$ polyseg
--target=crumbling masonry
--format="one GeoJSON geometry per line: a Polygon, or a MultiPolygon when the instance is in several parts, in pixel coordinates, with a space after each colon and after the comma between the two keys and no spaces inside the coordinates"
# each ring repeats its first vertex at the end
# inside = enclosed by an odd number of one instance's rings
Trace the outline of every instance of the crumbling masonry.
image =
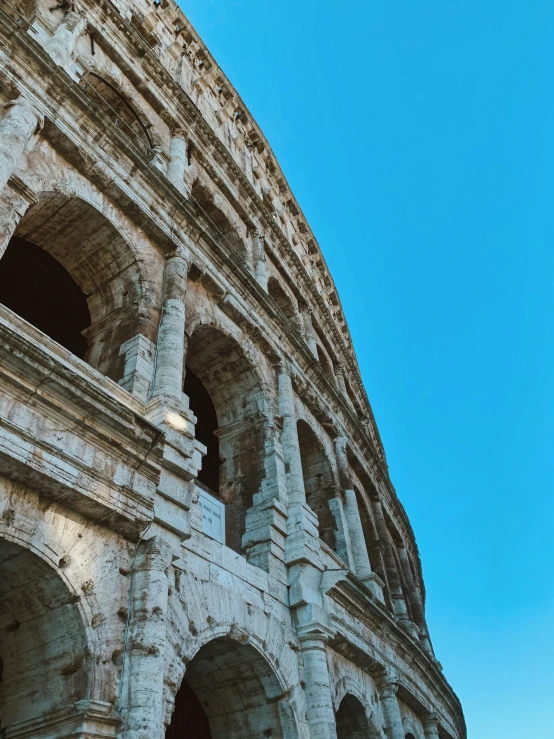
{"type": "Polygon", "coordinates": [[[425,594],[418,551],[409,522],[390,481],[384,452],[360,375],[337,293],[314,237],[259,127],[180,9],[170,0],[0,0],[0,735],[6,739],[87,738],[166,739],[286,739],[465,739],[463,711],[434,654],[425,620],[425,594]]]}

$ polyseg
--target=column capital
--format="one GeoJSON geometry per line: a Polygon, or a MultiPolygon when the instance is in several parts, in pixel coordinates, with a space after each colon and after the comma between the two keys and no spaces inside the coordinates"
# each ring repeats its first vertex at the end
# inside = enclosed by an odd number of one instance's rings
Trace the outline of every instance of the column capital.
{"type": "Polygon", "coordinates": [[[303,650],[316,649],[325,650],[327,643],[334,633],[330,628],[320,623],[311,623],[297,628],[297,631],[299,640],[302,646],[303,650]]]}
{"type": "Polygon", "coordinates": [[[42,129],[44,125],[44,115],[37,105],[27,97],[24,95],[20,95],[4,103],[3,107],[8,111],[12,109],[20,107],[32,115],[36,120],[35,127],[31,135],[39,133],[42,129]]]}
{"type": "Polygon", "coordinates": [[[422,721],[424,729],[426,736],[432,739],[439,736],[438,732],[440,724],[440,720],[438,714],[434,712],[431,712],[424,717],[422,721]]]}
{"type": "Polygon", "coordinates": [[[383,699],[387,699],[394,698],[396,695],[399,687],[399,683],[397,679],[387,672],[384,671],[377,674],[374,679],[380,696],[383,699]]]}

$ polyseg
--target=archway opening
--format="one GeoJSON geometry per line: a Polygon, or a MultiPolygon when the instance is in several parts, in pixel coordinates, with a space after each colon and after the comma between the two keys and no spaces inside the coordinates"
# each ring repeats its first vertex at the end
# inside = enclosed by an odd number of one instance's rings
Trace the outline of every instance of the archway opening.
{"type": "Polygon", "coordinates": [[[128,135],[146,152],[150,152],[154,146],[148,128],[148,121],[144,120],[126,97],[110,82],[99,75],[89,70],[81,78],[80,85],[94,102],[114,124],[120,128],[128,135]]]}
{"type": "Polygon", "coordinates": [[[336,715],[336,719],[337,739],[367,739],[371,736],[369,724],[362,704],[354,695],[348,694],[343,698],[336,715]]]}
{"type": "Polygon", "coordinates": [[[225,505],[226,544],[237,552],[242,553],[242,539],[246,525],[246,515],[265,476],[264,456],[265,450],[266,417],[263,412],[264,400],[260,379],[237,341],[213,327],[201,326],[193,334],[189,341],[187,353],[187,365],[202,387],[203,404],[199,402],[200,395],[197,383],[193,412],[197,415],[200,433],[206,434],[204,438],[210,441],[212,458],[203,463],[201,481],[210,479],[209,486],[225,505]],[[216,435],[219,447],[218,453],[215,444],[207,435],[216,435]]]}
{"type": "Polygon", "coordinates": [[[258,739],[264,737],[279,739],[296,735],[291,724],[283,690],[272,668],[262,655],[251,645],[239,643],[228,638],[219,638],[202,647],[188,666],[181,686],[176,696],[174,713],[165,735],[167,739],[258,739]]]}
{"type": "Polygon", "coordinates": [[[75,703],[87,697],[89,690],[90,657],[87,647],[85,629],[76,603],[78,599],[69,590],[55,570],[37,556],[20,546],[0,539],[0,657],[2,668],[0,684],[0,729],[13,729],[22,722],[37,717],[45,720],[49,712],[75,703]]]}
{"type": "Polygon", "coordinates": [[[121,344],[141,333],[153,342],[156,337],[159,311],[153,293],[143,300],[143,277],[135,255],[123,237],[101,212],[79,198],[44,192],[39,202],[32,206],[20,221],[0,263],[0,298],[7,306],[103,374],[117,381],[123,377],[125,359],[120,353],[121,344]]]}
{"type": "Polygon", "coordinates": [[[201,216],[205,218],[216,239],[223,242],[226,247],[231,249],[237,253],[244,259],[247,257],[247,250],[245,242],[241,237],[236,226],[216,202],[216,196],[212,195],[207,187],[203,186],[198,180],[192,185],[191,197],[201,216]]]}
{"type": "Polygon", "coordinates": [[[66,269],[47,252],[34,244],[16,236],[12,238],[0,263],[0,302],[78,357],[84,360],[88,347],[88,343],[82,332],[90,326],[91,319],[86,297],[66,269]]]}
{"type": "Polygon", "coordinates": [[[270,277],[268,281],[268,292],[281,310],[288,319],[292,319],[297,316],[298,312],[295,308],[293,303],[276,278],[270,277]]]}
{"type": "Polygon", "coordinates": [[[317,515],[320,539],[334,550],[336,550],[336,521],[328,501],[337,496],[337,492],[331,465],[322,444],[310,426],[304,420],[299,420],[297,425],[304,484],[306,495],[306,502],[317,515]]]}
{"type": "Polygon", "coordinates": [[[325,352],[318,343],[316,346],[318,358],[320,364],[323,371],[330,379],[334,381],[334,374],[332,369],[331,364],[325,352]]]}
{"type": "Polygon", "coordinates": [[[202,466],[196,479],[218,496],[219,490],[219,468],[220,464],[219,447],[219,440],[217,435],[218,425],[217,413],[211,398],[204,385],[187,365],[184,387],[184,391],[189,399],[189,406],[197,419],[195,430],[195,437],[208,449],[202,460],[202,466]]]}

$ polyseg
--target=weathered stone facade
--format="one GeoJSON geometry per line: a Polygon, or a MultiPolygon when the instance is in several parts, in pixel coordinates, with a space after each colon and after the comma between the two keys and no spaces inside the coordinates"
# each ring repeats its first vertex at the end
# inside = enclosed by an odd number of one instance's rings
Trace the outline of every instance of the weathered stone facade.
{"type": "Polygon", "coordinates": [[[384,451],[363,386],[336,290],[314,238],[263,135],[232,87],[173,0],[9,0],[0,0],[0,520],[0,735],[8,739],[214,737],[464,739],[462,710],[433,653],[425,621],[425,595],[418,552],[410,525],[389,479],[384,451]]]}

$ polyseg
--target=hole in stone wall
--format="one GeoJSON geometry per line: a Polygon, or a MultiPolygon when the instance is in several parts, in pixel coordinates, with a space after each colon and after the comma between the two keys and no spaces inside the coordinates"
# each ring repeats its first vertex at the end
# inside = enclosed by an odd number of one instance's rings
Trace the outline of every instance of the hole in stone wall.
{"type": "Polygon", "coordinates": [[[34,244],[14,236],[10,242],[3,257],[0,261],[0,302],[81,359],[84,359],[88,348],[88,343],[82,333],[91,323],[86,297],[64,267],[48,253],[34,244]]]}
{"type": "Polygon", "coordinates": [[[202,461],[202,466],[197,479],[217,495],[219,491],[219,468],[220,464],[219,451],[219,441],[215,433],[218,428],[218,421],[215,408],[208,392],[197,376],[187,366],[184,387],[184,392],[189,398],[189,404],[190,408],[197,418],[195,433],[196,438],[207,447],[207,452],[202,461]]]}

